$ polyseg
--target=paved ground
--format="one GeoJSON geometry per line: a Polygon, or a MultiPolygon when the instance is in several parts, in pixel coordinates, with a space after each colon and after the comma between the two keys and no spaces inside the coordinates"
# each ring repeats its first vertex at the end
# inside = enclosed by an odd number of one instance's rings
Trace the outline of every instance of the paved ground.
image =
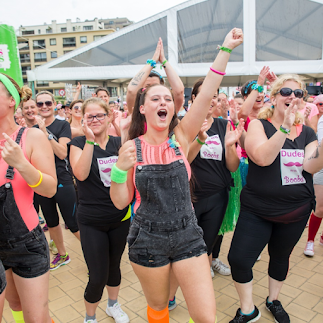
{"type": "MultiPolygon", "coordinates": [[[[291,259],[289,275],[282,289],[280,299],[291,318],[292,323],[310,322],[315,323],[323,323],[323,249],[317,241],[315,245],[315,256],[307,259],[303,254],[303,250],[306,240],[307,228],[300,241],[294,250],[291,259]]],[[[72,260],[69,264],[58,269],[50,274],[49,308],[55,323],[83,323],[85,311],[83,300],[83,295],[87,280],[87,270],[80,245],[76,238],[68,231],[63,229],[67,248],[72,260]]],[[[126,250],[121,262],[122,280],[119,301],[129,316],[132,323],[147,322],[146,313],[146,304],[140,284],[129,263],[126,250]]],[[[234,315],[239,306],[238,297],[232,282],[231,276],[224,276],[216,275],[213,282],[217,306],[218,322],[227,323],[234,315]]],[[[258,323],[274,322],[270,313],[265,309],[264,301],[267,296],[267,265],[268,257],[267,250],[264,250],[260,261],[255,264],[254,271],[254,301],[263,314],[258,323]]],[[[179,291],[176,296],[179,306],[170,313],[170,322],[177,322],[181,323],[188,322],[189,316],[183,294],[179,291]]],[[[97,320],[101,323],[114,323],[114,320],[105,314],[105,309],[107,301],[107,295],[105,291],[97,313],[97,320]]],[[[224,239],[220,258],[225,262],[231,239],[233,234],[226,234],[224,239]]],[[[6,302],[4,313],[4,322],[9,323],[14,322],[8,305],[6,302]]]]}

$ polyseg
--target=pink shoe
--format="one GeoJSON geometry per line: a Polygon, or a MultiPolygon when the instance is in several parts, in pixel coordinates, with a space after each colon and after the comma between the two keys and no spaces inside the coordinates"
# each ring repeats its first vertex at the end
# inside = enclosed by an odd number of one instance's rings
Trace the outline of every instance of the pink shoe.
{"type": "Polygon", "coordinates": [[[305,248],[304,253],[304,255],[311,257],[315,256],[314,255],[314,241],[308,241],[305,248]]]}

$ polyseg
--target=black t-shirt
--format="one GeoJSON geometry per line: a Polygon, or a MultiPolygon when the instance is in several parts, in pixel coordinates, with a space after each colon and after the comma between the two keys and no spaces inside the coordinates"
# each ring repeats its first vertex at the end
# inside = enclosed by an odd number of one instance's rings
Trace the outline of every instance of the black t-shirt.
{"type": "MultiPolygon", "coordinates": [[[[98,146],[94,146],[93,156],[89,175],[87,179],[83,181],[76,180],[77,182],[79,202],[77,213],[78,221],[83,224],[88,225],[102,225],[120,222],[125,216],[128,210],[128,207],[122,210],[118,210],[114,205],[110,197],[111,173],[112,166],[115,164],[118,158],[118,152],[121,145],[121,138],[110,136],[105,151],[98,146]]],[[[73,138],[69,145],[73,145],[83,150],[86,140],[85,136],[73,138]]]]}
{"type": "MultiPolygon", "coordinates": [[[[263,167],[256,165],[249,157],[249,168],[247,178],[247,183],[244,187],[241,193],[241,209],[245,210],[261,217],[278,217],[295,210],[308,203],[314,203],[315,198],[314,193],[313,182],[311,174],[303,170],[303,162],[306,146],[317,139],[314,130],[304,125],[302,131],[298,137],[293,141],[287,138],[279,154],[271,165],[263,167]]],[[[268,120],[260,120],[263,126],[268,139],[276,133],[276,129],[268,120]]]]}
{"type": "Polygon", "coordinates": [[[194,178],[194,195],[198,200],[209,197],[217,193],[228,186],[229,189],[232,180],[230,171],[226,168],[225,153],[225,143],[224,139],[226,132],[226,128],[229,121],[219,118],[214,118],[213,123],[207,133],[206,145],[202,145],[199,153],[191,164],[191,167],[194,178]]]}
{"type": "MultiPolygon", "coordinates": [[[[60,137],[61,138],[63,137],[71,139],[71,131],[70,124],[66,121],[55,119],[50,125],[46,127],[49,133],[53,134],[55,137],[51,140],[55,140],[58,141],[60,137]]],[[[60,184],[64,185],[65,184],[73,184],[73,181],[72,176],[68,168],[68,162],[67,158],[63,160],[62,160],[55,155],[55,162],[58,182],[58,186],[60,184]]]]}

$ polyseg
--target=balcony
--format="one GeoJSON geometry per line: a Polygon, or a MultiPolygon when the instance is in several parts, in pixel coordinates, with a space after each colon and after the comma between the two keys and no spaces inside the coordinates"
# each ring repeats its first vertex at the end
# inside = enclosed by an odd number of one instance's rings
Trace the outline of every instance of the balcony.
{"type": "Polygon", "coordinates": [[[65,43],[64,42],[63,47],[76,47],[76,42],[73,42],[69,43],[65,43]]]}
{"type": "Polygon", "coordinates": [[[20,62],[23,63],[30,63],[30,58],[20,58],[20,62]]]}
{"type": "Polygon", "coordinates": [[[34,61],[37,62],[47,62],[47,58],[35,58],[34,61]]]}

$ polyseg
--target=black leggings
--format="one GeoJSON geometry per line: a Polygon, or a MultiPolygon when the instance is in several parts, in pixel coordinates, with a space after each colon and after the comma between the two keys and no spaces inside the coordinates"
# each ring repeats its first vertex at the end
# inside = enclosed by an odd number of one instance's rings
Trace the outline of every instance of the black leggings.
{"type": "Polygon", "coordinates": [[[300,238],[305,227],[311,211],[309,209],[308,215],[299,221],[286,224],[282,223],[273,222],[252,214],[246,211],[241,211],[239,217],[230,248],[228,259],[231,269],[233,280],[239,283],[245,283],[250,282],[253,278],[252,268],[257,259],[264,247],[268,244],[268,252],[270,257],[269,264],[268,273],[270,277],[278,281],[284,281],[288,273],[289,265],[289,257],[294,247],[300,238]]]}
{"type": "Polygon", "coordinates": [[[94,303],[100,301],[105,286],[115,287],[120,285],[121,279],[120,264],[122,255],[124,251],[130,224],[130,219],[125,221],[97,227],[86,225],[79,223],[82,248],[85,260],[87,264],[89,272],[89,281],[85,290],[84,297],[87,302],[94,303]]]}
{"type": "Polygon", "coordinates": [[[204,199],[197,201],[199,202],[194,203],[194,207],[199,226],[203,229],[204,234],[203,236],[205,243],[207,247],[207,251],[208,255],[210,255],[215,244],[218,234],[220,228],[225,214],[228,202],[228,189],[226,188],[216,194],[204,199]]]}
{"type": "Polygon", "coordinates": [[[40,205],[47,224],[49,228],[53,228],[59,225],[59,217],[56,205],[56,203],[58,204],[60,211],[65,222],[69,229],[73,233],[79,231],[76,219],[76,195],[73,183],[62,186],[61,184],[57,189],[57,192],[54,197],[48,198],[38,195],[36,197],[40,205]]]}

